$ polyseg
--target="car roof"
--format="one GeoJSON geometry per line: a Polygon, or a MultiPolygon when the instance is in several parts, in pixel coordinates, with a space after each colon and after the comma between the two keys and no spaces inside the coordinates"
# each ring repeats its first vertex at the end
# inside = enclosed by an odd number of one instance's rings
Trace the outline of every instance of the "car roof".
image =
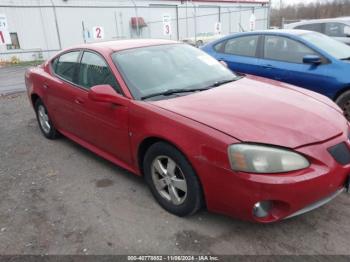
{"type": "Polygon", "coordinates": [[[293,23],[289,23],[284,26],[289,27],[290,27],[307,24],[323,23],[326,22],[350,22],[350,16],[346,16],[348,17],[329,18],[321,19],[317,19],[303,20],[296,22],[293,23]]]}
{"type": "Polygon", "coordinates": [[[125,50],[128,49],[138,48],[143,47],[160,45],[169,44],[175,44],[180,42],[162,39],[128,39],[126,40],[117,40],[101,42],[97,42],[79,45],[68,49],[80,49],[78,48],[85,49],[90,49],[98,51],[112,52],[125,50]]]}
{"type": "Polygon", "coordinates": [[[255,34],[253,33],[262,34],[270,34],[268,33],[275,34],[282,34],[297,35],[301,35],[306,33],[310,33],[311,32],[306,30],[292,29],[271,29],[267,30],[261,30],[249,32],[250,33],[255,34]]]}

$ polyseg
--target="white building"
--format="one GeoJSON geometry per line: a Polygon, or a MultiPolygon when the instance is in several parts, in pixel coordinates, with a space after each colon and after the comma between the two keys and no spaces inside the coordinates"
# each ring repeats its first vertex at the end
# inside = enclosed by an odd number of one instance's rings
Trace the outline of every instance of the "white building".
{"type": "Polygon", "coordinates": [[[0,30],[12,39],[7,41],[9,45],[1,44],[3,39],[0,33],[0,60],[8,60],[16,58],[22,60],[45,59],[62,49],[77,44],[96,41],[97,32],[103,41],[114,39],[135,38],[164,38],[179,40],[203,33],[214,32],[218,22],[221,26],[221,35],[254,29],[264,29],[268,28],[269,6],[269,0],[181,0],[50,0],[0,0],[0,23],[7,20],[6,28],[0,26],[0,30]],[[164,32],[164,19],[169,21],[170,33],[164,32]]]}

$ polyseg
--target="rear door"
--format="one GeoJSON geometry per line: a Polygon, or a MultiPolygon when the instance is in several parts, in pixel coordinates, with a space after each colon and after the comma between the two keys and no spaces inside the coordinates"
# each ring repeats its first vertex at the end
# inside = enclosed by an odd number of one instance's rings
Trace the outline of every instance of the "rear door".
{"type": "Polygon", "coordinates": [[[214,46],[215,51],[215,57],[217,60],[226,62],[228,66],[232,71],[249,74],[260,75],[259,70],[259,57],[258,59],[259,51],[259,35],[248,35],[246,36],[240,36],[229,39],[214,46]]]}
{"type": "Polygon", "coordinates": [[[46,102],[50,116],[58,129],[72,133],[75,133],[75,128],[76,122],[74,110],[74,98],[77,94],[77,90],[74,87],[76,81],[78,65],[80,54],[80,50],[72,50],[60,55],[53,60],[50,66],[51,68],[51,77],[46,79],[43,86],[46,90],[46,102]]]}

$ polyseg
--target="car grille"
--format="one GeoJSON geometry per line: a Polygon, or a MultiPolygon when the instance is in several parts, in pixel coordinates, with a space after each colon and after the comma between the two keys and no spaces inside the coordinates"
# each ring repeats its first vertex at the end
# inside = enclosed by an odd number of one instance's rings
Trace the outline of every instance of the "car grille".
{"type": "Polygon", "coordinates": [[[348,146],[344,142],[339,144],[338,144],[329,148],[328,149],[329,152],[336,161],[337,162],[342,165],[345,165],[350,163],[350,150],[348,146]]]}

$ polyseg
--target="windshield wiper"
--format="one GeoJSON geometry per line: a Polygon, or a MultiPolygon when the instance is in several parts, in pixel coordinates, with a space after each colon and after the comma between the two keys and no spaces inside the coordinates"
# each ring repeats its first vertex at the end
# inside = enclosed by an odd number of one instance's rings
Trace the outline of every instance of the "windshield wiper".
{"type": "Polygon", "coordinates": [[[213,87],[214,86],[210,86],[210,87],[201,88],[185,89],[169,89],[165,91],[161,92],[155,93],[141,97],[141,100],[144,100],[152,97],[161,96],[169,96],[178,93],[192,92],[201,91],[207,90],[213,87]]]}
{"type": "Polygon", "coordinates": [[[224,84],[235,81],[243,77],[240,76],[232,79],[217,81],[213,83],[208,86],[202,88],[184,89],[169,89],[165,91],[151,94],[149,95],[143,96],[139,99],[144,100],[152,97],[161,96],[169,96],[178,93],[194,92],[198,91],[202,91],[207,90],[212,88],[217,87],[224,84]]]}
{"type": "Polygon", "coordinates": [[[217,87],[224,84],[238,80],[240,77],[238,77],[236,78],[227,80],[217,81],[213,83],[213,84],[209,86],[209,88],[213,87],[217,87]]]}
{"type": "Polygon", "coordinates": [[[339,60],[350,60],[350,57],[344,57],[346,58],[342,58],[339,60]]]}

